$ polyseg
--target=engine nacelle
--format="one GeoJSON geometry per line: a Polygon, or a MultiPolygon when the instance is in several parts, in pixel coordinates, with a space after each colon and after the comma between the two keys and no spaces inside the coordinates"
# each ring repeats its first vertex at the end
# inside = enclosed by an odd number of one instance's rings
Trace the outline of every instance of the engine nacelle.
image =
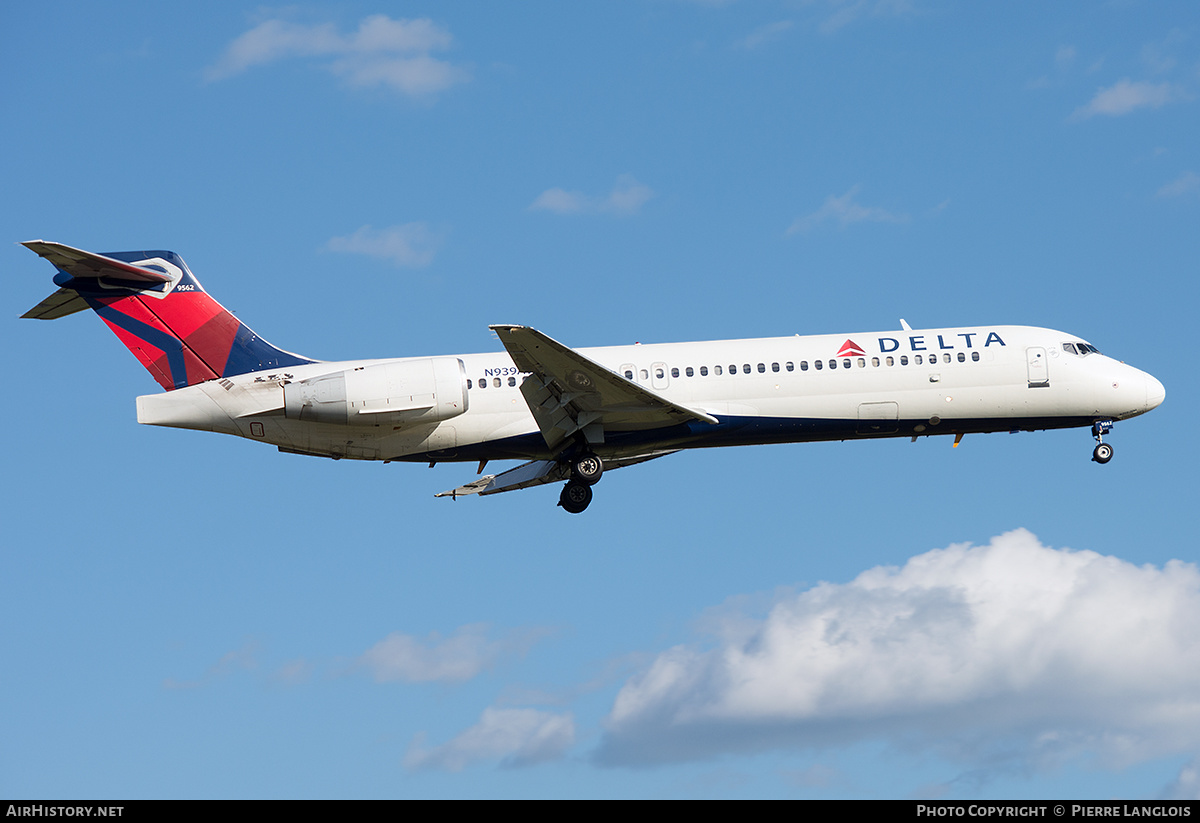
{"type": "Polygon", "coordinates": [[[285,416],[290,419],[355,426],[401,425],[408,423],[426,423],[442,421],[464,413],[468,407],[468,393],[466,389],[465,366],[460,359],[452,357],[401,360],[359,367],[286,384],[284,388],[285,416]]]}

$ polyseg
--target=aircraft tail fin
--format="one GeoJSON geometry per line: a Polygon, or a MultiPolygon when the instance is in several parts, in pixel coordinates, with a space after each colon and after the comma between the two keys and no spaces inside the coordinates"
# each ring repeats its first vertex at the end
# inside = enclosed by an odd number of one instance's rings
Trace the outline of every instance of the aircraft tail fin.
{"type": "Polygon", "coordinates": [[[164,250],[91,253],[60,244],[37,240],[21,244],[53,264],[58,272],[53,280],[59,289],[21,317],[35,319],[56,319],[91,307],[164,389],[171,390],[226,376],[317,362],[276,348],[262,339],[206,293],[179,255],[164,250]]]}

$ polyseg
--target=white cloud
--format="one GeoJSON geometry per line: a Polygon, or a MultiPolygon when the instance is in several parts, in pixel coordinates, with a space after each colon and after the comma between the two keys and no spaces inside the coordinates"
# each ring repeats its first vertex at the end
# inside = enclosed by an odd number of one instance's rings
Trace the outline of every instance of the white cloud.
{"type": "Polygon", "coordinates": [[[468,78],[463,70],[444,61],[424,55],[407,58],[386,58],[373,55],[357,55],[333,62],[330,67],[334,73],[347,79],[350,84],[357,87],[386,86],[409,96],[432,95],[468,78]]]}
{"type": "Polygon", "coordinates": [[[1142,48],[1142,59],[1150,71],[1161,74],[1171,72],[1179,64],[1178,52],[1188,39],[1188,35],[1181,28],[1174,28],[1162,40],[1149,43],[1142,48]]]}
{"type": "Polygon", "coordinates": [[[957,545],[915,556],[901,568],[876,566],[845,585],[825,583],[779,600],[764,619],[731,621],[706,648],[680,646],[663,652],[645,672],[626,683],[614,701],[597,761],[617,765],[693,760],[728,752],[787,747],[829,747],[872,738],[904,748],[928,750],[974,767],[1028,766],[1075,756],[1094,757],[1101,766],[1120,766],[1150,757],[1196,750],[1200,734],[1200,611],[1200,574],[1194,565],[1172,560],[1161,568],[1134,565],[1092,552],[1048,549],[1026,530],[1015,530],[981,546],[957,545]]]}
{"type": "Polygon", "coordinates": [[[260,645],[256,640],[248,640],[241,648],[225,653],[217,662],[210,666],[198,680],[178,680],[174,678],[168,678],[163,681],[164,688],[173,689],[187,689],[201,687],[239,671],[251,671],[257,668],[259,655],[261,650],[260,645]]]}
{"type": "Polygon", "coordinates": [[[313,665],[305,659],[296,659],[285,664],[273,673],[273,678],[276,682],[286,685],[296,685],[307,682],[313,674],[313,665]]]}
{"type": "Polygon", "coordinates": [[[458,771],[475,762],[500,759],[503,766],[519,767],[561,758],[575,740],[575,724],[571,713],[558,714],[531,709],[509,709],[487,708],[482,714],[479,722],[445,744],[428,749],[424,747],[424,735],[417,735],[403,762],[408,769],[439,769],[458,771]]]}
{"type": "Polygon", "coordinates": [[[1181,800],[1200,800],[1200,757],[1196,757],[1183,766],[1175,779],[1164,788],[1160,795],[1160,799],[1181,800]]]}
{"type": "Polygon", "coordinates": [[[377,682],[459,682],[471,679],[486,669],[491,668],[505,658],[524,654],[534,642],[547,634],[545,630],[531,629],[512,633],[498,639],[489,639],[489,628],[484,624],[473,624],[460,627],[447,638],[434,631],[424,639],[398,632],[393,633],[363,654],[357,661],[360,666],[369,670],[377,682]]]}
{"type": "Polygon", "coordinates": [[[793,27],[793,22],[788,20],[767,24],[756,29],[748,35],[734,42],[735,47],[750,50],[754,50],[777,40],[793,27]]]}
{"type": "Polygon", "coordinates": [[[1161,187],[1157,193],[1157,197],[1171,197],[1180,196],[1200,189],[1200,176],[1191,171],[1187,171],[1177,179],[1161,187]]]}
{"type": "MultiPolygon", "coordinates": [[[[1075,47],[1070,45],[1061,45],[1055,52],[1054,61],[1056,73],[1059,77],[1072,68],[1076,61],[1078,55],[1075,47]]],[[[1054,84],[1050,77],[1044,75],[1026,84],[1028,88],[1048,88],[1054,84]]]]}
{"type": "Polygon", "coordinates": [[[909,0],[826,0],[824,5],[830,10],[830,14],[818,27],[823,34],[830,34],[864,17],[873,17],[896,16],[912,13],[914,9],[909,0]]]}
{"type": "Polygon", "coordinates": [[[636,180],[632,175],[622,174],[617,179],[612,190],[607,195],[592,196],[576,191],[569,191],[559,188],[551,188],[541,193],[529,206],[529,210],[542,210],[562,214],[592,214],[603,213],[625,216],[634,214],[655,194],[653,190],[636,180]]]}
{"type": "Polygon", "coordinates": [[[1121,116],[1143,108],[1158,108],[1173,100],[1176,94],[1168,83],[1132,82],[1126,78],[1107,88],[1098,89],[1094,97],[1088,104],[1077,109],[1072,116],[1073,119],[1086,119],[1096,115],[1121,116]]]}
{"type": "Polygon", "coordinates": [[[364,225],[351,235],[331,238],[325,246],[331,251],[365,255],[388,260],[398,266],[417,268],[429,265],[441,243],[441,236],[432,231],[425,222],[414,222],[376,230],[370,225],[364,225]]]}
{"type": "Polygon", "coordinates": [[[291,58],[320,58],[326,68],[358,87],[385,86],[408,96],[429,96],[470,78],[466,69],[430,56],[430,52],[448,49],[454,40],[447,30],[428,19],[394,20],[384,15],[375,15],[361,20],[358,30],[350,34],[340,34],[332,23],[300,24],[277,19],[265,21],[234,40],[214,65],[207,70],[207,79],[218,80],[233,76],[256,66],[291,58]]]}
{"type": "Polygon", "coordinates": [[[551,188],[539,195],[529,207],[530,210],[545,210],[563,214],[577,213],[584,210],[590,202],[587,196],[579,192],[570,192],[560,188],[551,188]]]}
{"type": "Polygon", "coordinates": [[[857,184],[841,196],[829,196],[821,207],[814,212],[796,219],[787,230],[787,234],[806,233],[824,224],[832,222],[844,227],[856,222],[874,222],[903,223],[908,221],[908,215],[894,213],[878,207],[865,207],[853,201],[861,188],[857,184]]]}

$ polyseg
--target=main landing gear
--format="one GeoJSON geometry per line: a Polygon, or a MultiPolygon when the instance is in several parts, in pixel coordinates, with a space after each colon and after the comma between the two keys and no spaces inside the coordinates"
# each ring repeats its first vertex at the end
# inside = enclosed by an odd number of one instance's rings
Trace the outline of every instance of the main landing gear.
{"type": "Polygon", "coordinates": [[[1105,464],[1112,459],[1114,451],[1112,446],[1103,442],[1102,438],[1104,434],[1110,433],[1114,425],[1112,421],[1098,421],[1093,424],[1092,433],[1098,445],[1094,448],[1092,460],[1100,464],[1105,464]]]}
{"type": "Polygon", "coordinates": [[[602,460],[594,454],[587,453],[571,462],[571,478],[563,488],[558,505],[568,512],[574,514],[582,513],[589,505],[593,497],[592,486],[601,478],[604,468],[602,460]]]}

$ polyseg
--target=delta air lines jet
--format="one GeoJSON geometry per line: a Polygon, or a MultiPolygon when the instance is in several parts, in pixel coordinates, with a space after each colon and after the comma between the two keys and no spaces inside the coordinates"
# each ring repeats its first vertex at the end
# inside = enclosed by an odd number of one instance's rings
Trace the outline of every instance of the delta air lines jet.
{"type": "Polygon", "coordinates": [[[1107,357],[1074,334],[1019,325],[911,330],[843,334],[573,349],[527,326],[492,325],[506,351],[496,353],[323,362],[280,350],[262,339],[206,294],[181,257],[170,251],[91,253],[52,242],[33,241],[22,244],[55,265],[58,290],[24,316],[52,320],[91,307],[166,391],[136,398],[140,423],[226,433],[274,445],[282,452],[342,459],[424,462],[478,462],[478,475],[491,460],[527,461],[498,475],[488,475],[436,496],[486,495],[563,481],[559,504],[571,514],[585,510],[603,473],[689,448],[953,434],[956,447],[966,433],[1092,427],[1095,463],[1108,463],[1114,451],[1103,439],[1115,422],[1145,413],[1164,401],[1165,387],[1151,375],[1107,357]]]}

